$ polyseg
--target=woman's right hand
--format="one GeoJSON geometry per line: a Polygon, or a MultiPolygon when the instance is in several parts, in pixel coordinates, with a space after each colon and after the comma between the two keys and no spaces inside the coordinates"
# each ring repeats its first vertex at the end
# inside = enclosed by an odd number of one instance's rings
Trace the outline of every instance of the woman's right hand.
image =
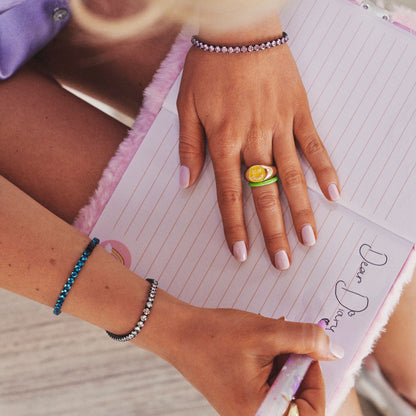
{"type": "MultiPolygon", "coordinates": [[[[270,380],[276,361],[289,353],[306,354],[316,360],[335,360],[343,356],[342,348],[332,343],[319,325],[288,322],[282,318],[277,320],[238,310],[224,309],[205,309],[193,307],[174,299],[170,307],[161,305],[159,297],[159,308],[165,308],[165,313],[158,312],[158,303],[156,301],[149,321],[137,340],[144,347],[160,355],[177,368],[208,400],[221,416],[253,416],[264,399],[270,387],[270,380]],[[152,345],[143,345],[144,340],[151,341],[152,345]]],[[[319,366],[315,365],[311,368],[300,389],[297,404],[302,416],[319,416],[325,413],[325,393],[323,381],[319,366]]]]}
{"type": "MultiPolygon", "coordinates": [[[[194,311],[193,326],[183,336],[180,352],[172,363],[208,400],[221,416],[253,416],[264,399],[269,389],[270,375],[278,358],[290,353],[306,354],[317,360],[335,360],[342,355],[341,348],[331,344],[323,329],[317,325],[288,322],[283,319],[276,320],[238,310],[222,309],[198,309],[194,311]]],[[[314,365],[308,373],[301,388],[297,402],[301,416],[320,416],[325,414],[325,389],[319,365],[314,365]]]]}

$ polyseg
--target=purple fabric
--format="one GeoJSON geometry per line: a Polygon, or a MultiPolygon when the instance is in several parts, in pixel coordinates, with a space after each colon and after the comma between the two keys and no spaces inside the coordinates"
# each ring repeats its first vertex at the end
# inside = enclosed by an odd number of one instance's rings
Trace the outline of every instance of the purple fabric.
{"type": "Polygon", "coordinates": [[[70,13],[61,13],[59,17],[66,16],[60,20],[55,13],[59,10],[64,12],[69,10],[68,5],[69,0],[0,0],[0,80],[8,78],[22,65],[32,57],[51,40],[52,40],[68,21],[70,17],[70,13]]]}

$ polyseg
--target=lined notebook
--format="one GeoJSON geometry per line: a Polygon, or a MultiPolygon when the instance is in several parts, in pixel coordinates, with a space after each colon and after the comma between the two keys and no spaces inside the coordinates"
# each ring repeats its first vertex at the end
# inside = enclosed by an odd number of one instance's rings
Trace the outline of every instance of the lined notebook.
{"type": "Polygon", "coordinates": [[[91,233],[100,237],[105,247],[140,276],[159,278],[161,288],[187,302],[204,307],[238,308],[272,317],[285,316],[287,320],[315,322],[327,319],[327,333],[347,350],[344,360],[322,365],[327,388],[328,409],[339,400],[350,366],[411,253],[416,239],[416,95],[416,37],[346,0],[296,0],[280,14],[283,26],[290,36],[290,47],[297,63],[308,94],[313,118],[340,178],[342,199],[339,203],[328,202],[321,193],[307,161],[301,158],[318,229],[317,245],[307,249],[298,242],[284,194],[281,201],[294,263],[288,271],[280,272],[273,267],[267,254],[249,187],[244,185],[245,218],[249,236],[250,248],[248,260],[241,265],[230,254],[225,241],[217,203],[213,170],[209,157],[197,185],[187,190],[179,190],[178,121],[175,101],[180,77],[170,91],[160,112],[91,233]]]}

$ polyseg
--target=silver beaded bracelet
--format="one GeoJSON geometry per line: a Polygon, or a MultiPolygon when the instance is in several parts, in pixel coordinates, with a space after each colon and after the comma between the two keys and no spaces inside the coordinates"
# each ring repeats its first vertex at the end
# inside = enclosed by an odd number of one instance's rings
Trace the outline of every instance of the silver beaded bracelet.
{"type": "Polygon", "coordinates": [[[158,284],[158,281],[154,279],[146,279],[151,285],[149,291],[148,297],[146,303],[141,316],[137,324],[132,331],[127,334],[123,335],[117,335],[108,331],[106,331],[109,337],[116,341],[123,342],[130,341],[136,337],[140,332],[144,325],[147,320],[152,308],[156,293],[158,284]]]}
{"type": "Polygon", "coordinates": [[[192,36],[191,41],[192,45],[204,51],[210,52],[223,53],[240,53],[255,52],[273,48],[280,45],[287,43],[289,39],[287,33],[283,31],[282,37],[268,41],[263,43],[253,44],[245,46],[228,46],[214,45],[206,43],[200,40],[197,36],[192,36]]]}

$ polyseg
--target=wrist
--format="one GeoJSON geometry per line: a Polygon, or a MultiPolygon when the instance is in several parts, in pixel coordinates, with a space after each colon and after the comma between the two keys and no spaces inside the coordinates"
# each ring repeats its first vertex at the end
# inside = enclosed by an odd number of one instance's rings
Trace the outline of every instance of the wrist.
{"type": "Polygon", "coordinates": [[[193,321],[196,308],[175,298],[159,288],[150,314],[142,330],[138,336],[131,341],[134,345],[154,353],[174,365],[178,362],[183,346],[183,341],[188,333],[193,321]]]}

